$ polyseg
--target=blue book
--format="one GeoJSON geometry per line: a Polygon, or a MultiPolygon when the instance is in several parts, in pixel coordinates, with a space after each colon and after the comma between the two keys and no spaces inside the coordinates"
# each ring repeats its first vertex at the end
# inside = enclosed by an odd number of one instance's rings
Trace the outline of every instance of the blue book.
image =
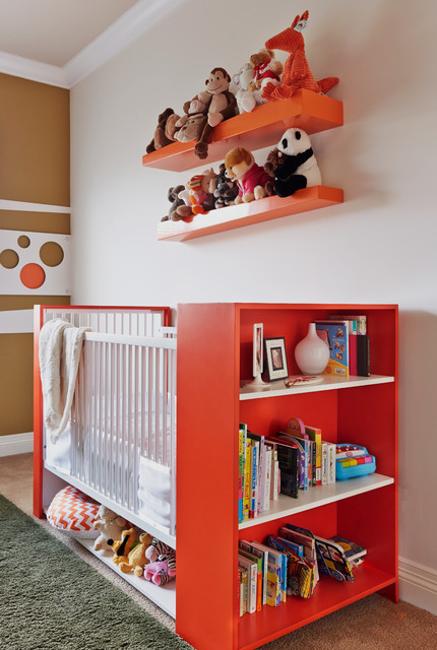
{"type": "Polygon", "coordinates": [[[329,345],[330,357],[324,373],[337,376],[349,376],[349,326],[348,321],[334,321],[315,321],[317,333],[322,340],[329,345]]]}

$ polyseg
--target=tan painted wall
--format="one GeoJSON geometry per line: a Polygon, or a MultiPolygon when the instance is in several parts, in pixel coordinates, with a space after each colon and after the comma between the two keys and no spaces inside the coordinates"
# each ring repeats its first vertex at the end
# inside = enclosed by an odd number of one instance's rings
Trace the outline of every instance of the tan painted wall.
{"type": "MultiPolygon", "coordinates": [[[[63,206],[69,206],[70,198],[69,163],[69,91],[7,75],[0,74],[0,131],[1,153],[0,178],[0,199],[63,206]]],[[[21,433],[32,430],[32,334],[0,334],[0,435],[21,433]]],[[[0,209],[0,229],[28,232],[70,233],[70,214],[0,209]]],[[[68,304],[69,298],[65,296],[31,295],[2,295],[0,286],[0,311],[32,308],[34,304],[68,304]]]]}

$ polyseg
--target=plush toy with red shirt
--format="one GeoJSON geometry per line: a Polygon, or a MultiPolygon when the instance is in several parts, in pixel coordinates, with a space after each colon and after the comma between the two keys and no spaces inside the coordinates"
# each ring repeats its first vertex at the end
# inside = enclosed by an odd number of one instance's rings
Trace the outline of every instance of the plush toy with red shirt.
{"type": "Polygon", "coordinates": [[[273,185],[271,176],[260,166],[256,163],[251,152],[238,146],[227,153],[224,161],[227,175],[231,180],[236,180],[239,190],[239,194],[235,200],[236,204],[260,199],[273,193],[273,185]]]}

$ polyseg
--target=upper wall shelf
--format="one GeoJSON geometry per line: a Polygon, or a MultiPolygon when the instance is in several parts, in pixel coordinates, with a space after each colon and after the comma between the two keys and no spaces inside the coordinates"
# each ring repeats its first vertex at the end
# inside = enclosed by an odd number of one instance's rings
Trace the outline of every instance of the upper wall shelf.
{"type": "Polygon", "coordinates": [[[143,155],[143,166],[174,171],[181,171],[209,164],[218,160],[223,160],[227,152],[234,146],[242,144],[251,151],[276,144],[284,131],[290,127],[298,127],[311,134],[343,125],[343,105],[341,101],[306,90],[301,90],[291,99],[269,102],[259,106],[253,112],[241,114],[222,123],[214,129],[212,141],[209,146],[209,154],[207,159],[201,161],[194,153],[195,142],[183,143],[175,142],[149,154],[143,155]]]}

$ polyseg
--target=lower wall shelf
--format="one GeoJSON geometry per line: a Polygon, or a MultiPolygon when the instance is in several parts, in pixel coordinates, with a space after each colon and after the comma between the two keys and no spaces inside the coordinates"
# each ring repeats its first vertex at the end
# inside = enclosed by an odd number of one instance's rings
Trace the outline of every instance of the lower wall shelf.
{"type": "Polygon", "coordinates": [[[174,618],[176,618],[176,582],[174,581],[163,587],[158,586],[132,574],[125,574],[121,572],[116,564],[112,561],[112,557],[109,555],[102,554],[94,549],[94,540],[86,539],[77,539],[78,542],[107,566],[109,567],[136,589],[167,613],[174,618]]]}
{"type": "Polygon", "coordinates": [[[293,196],[284,198],[273,196],[255,201],[213,210],[206,214],[197,216],[189,223],[182,221],[169,221],[161,222],[158,226],[158,240],[173,241],[184,241],[253,224],[259,223],[294,214],[305,212],[343,202],[343,190],[322,185],[297,191],[293,196]]]}
{"type": "Polygon", "coordinates": [[[337,610],[384,588],[396,583],[397,579],[394,575],[381,571],[366,562],[354,570],[355,581],[347,583],[340,583],[329,577],[322,577],[312,597],[307,600],[296,597],[289,597],[286,603],[275,608],[266,606],[258,613],[245,615],[239,619],[239,649],[244,650],[251,650],[337,610]]]}

